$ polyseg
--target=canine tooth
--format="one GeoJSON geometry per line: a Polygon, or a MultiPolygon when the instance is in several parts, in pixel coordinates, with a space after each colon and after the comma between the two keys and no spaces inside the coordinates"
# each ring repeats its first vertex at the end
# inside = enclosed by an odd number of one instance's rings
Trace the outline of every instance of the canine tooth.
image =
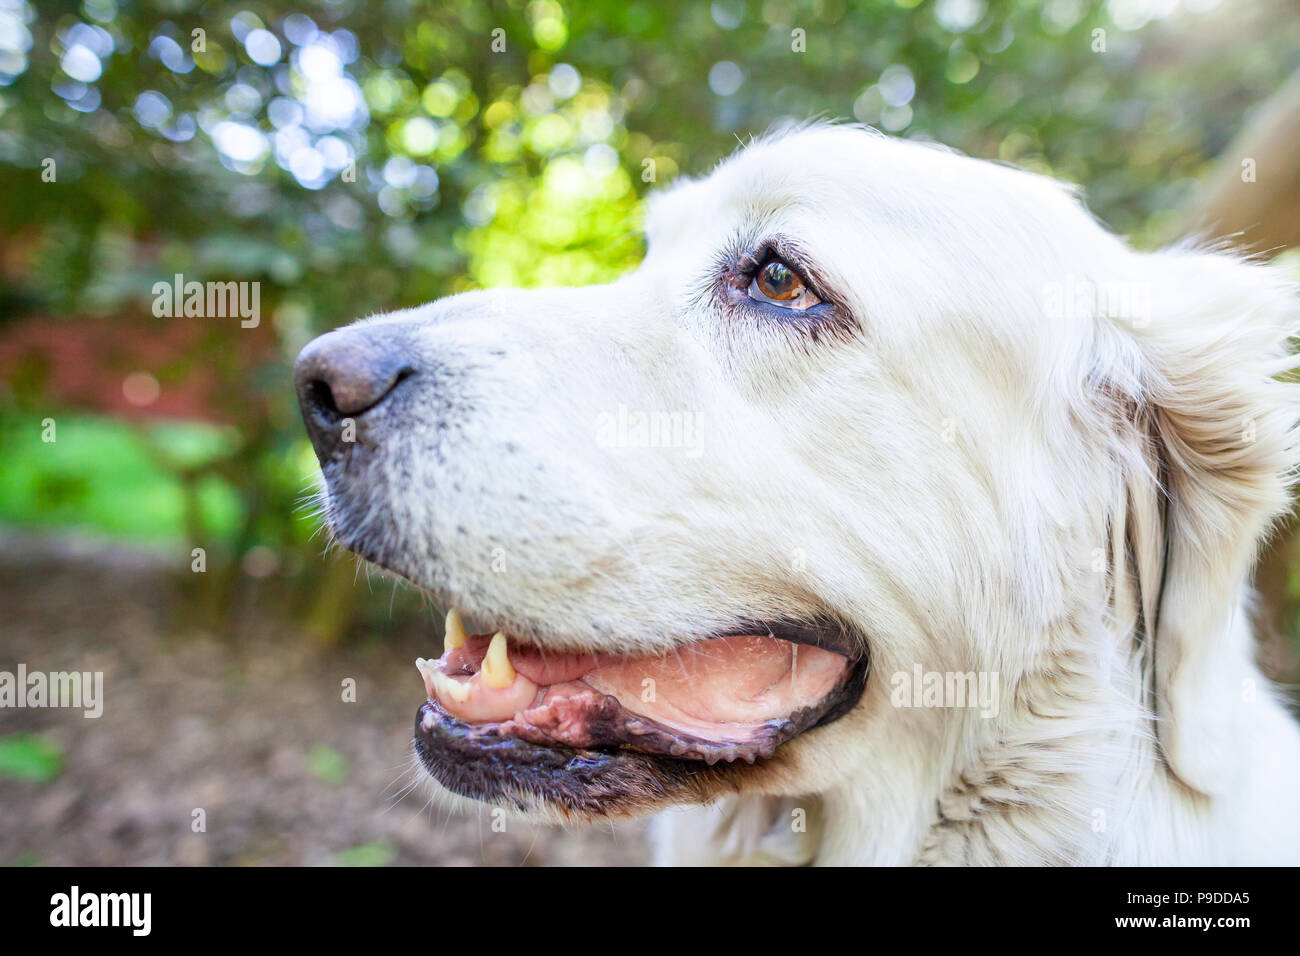
{"type": "Polygon", "coordinates": [[[457,610],[453,608],[447,612],[445,623],[444,648],[453,649],[463,646],[466,642],[467,636],[460,616],[457,610]]]}
{"type": "Polygon", "coordinates": [[[483,681],[487,686],[496,689],[503,689],[512,685],[515,679],[516,673],[508,658],[506,636],[501,632],[497,632],[492,638],[481,666],[481,673],[483,681]]]}
{"type": "Polygon", "coordinates": [[[427,696],[434,697],[435,677],[437,673],[434,669],[433,662],[422,658],[417,658],[415,664],[424,682],[427,696]]]}
{"type": "Polygon", "coordinates": [[[471,690],[470,684],[458,681],[440,672],[434,674],[433,680],[437,694],[441,698],[449,698],[458,703],[464,703],[469,697],[471,690]]]}

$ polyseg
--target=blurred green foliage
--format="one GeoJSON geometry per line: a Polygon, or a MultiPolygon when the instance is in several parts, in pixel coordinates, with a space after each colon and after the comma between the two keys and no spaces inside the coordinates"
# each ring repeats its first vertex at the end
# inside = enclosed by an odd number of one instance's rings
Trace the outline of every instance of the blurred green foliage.
{"type": "Polygon", "coordinates": [[[1046,0],[897,0],[877,2],[766,0],[560,2],[556,0],[298,0],[159,0],[149,3],[0,0],[0,329],[25,316],[56,324],[122,323],[124,336],[161,337],[179,323],[195,329],[161,366],[148,366],[165,395],[201,378],[205,414],[231,431],[194,430],[195,456],[174,450],[181,432],[68,420],[57,445],[39,443],[39,422],[49,407],[52,380],[43,367],[24,367],[7,382],[0,449],[8,464],[0,520],[69,523],[212,546],[218,560],[238,559],[256,548],[315,550],[313,518],[297,506],[308,485],[310,457],[290,388],[291,358],[312,335],[361,316],[480,286],[580,284],[608,279],[635,264],[643,251],[636,230],[641,199],[650,188],[701,171],[771,124],[819,115],[856,120],[1081,182],[1100,217],[1143,241],[1168,235],[1172,212],[1255,105],[1300,65],[1300,14],[1292,0],[1046,0]],[[179,272],[188,279],[260,282],[262,322],[245,330],[236,319],[152,318],[152,286],[179,272]]]}

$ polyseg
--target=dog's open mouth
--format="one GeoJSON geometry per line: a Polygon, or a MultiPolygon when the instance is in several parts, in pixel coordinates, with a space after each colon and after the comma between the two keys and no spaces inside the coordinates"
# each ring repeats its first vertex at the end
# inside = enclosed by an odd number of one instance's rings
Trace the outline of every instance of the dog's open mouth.
{"type": "MultiPolygon", "coordinates": [[[[514,639],[504,632],[466,636],[455,611],[449,614],[443,657],[416,661],[429,697],[417,716],[416,745],[425,766],[449,788],[481,799],[489,777],[502,784],[492,790],[524,789],[553,796],[557,778],[570,786],[557,789],[599,798],[601,777],[633,775],[644,790],[647,780],[691,774],[689,767],[769,758],[784,741],[851,708],[865,680],[865,659],[843,633],[818,626],[784,625],[701,639],[662,655],[553,653],[514,639]],[[547,785],[534,778],[544,771],[547,785]]],[[[599,799],[582,799],[580,809],[601,809],[599,799]]],[[[612,789],[621,794],[628,789],[624,780],[612,789]]]]}

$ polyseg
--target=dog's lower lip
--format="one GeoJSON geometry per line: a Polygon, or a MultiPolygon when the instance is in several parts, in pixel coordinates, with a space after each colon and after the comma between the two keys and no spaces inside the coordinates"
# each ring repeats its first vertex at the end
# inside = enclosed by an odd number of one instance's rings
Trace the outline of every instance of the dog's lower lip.
{"type": "Polygon", "coordinates": [[[670,799],[688,796],[698,801],[706,798],[712,770],[689,761],[649,756],[627,751],[596,751],[538,746],[522,740],[490,733],[444,714],[433,701],[426,701],[417,711],[414,741],[415,753],[427,772],[451,792],[468,798],[513,806],[520,810],[533,810],[539,801],[568,815],[603,816],[653,808],[670,799]]]}

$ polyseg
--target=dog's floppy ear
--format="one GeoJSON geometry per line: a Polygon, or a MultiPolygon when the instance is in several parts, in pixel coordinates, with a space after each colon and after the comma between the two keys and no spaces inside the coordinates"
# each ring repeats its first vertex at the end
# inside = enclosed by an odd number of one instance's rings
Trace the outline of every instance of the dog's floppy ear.
{"type": "MultiPolygon", "coordinates": [[[[1185,784],[1208,795],[1222,790],[1232,771],[1233,728],[1249,698],[1253,649],[1240,602],[1261,543],[1274,521],[1288,510],[1291,485],[1300,456],[1296,429],[1300,411],[1300,386],[1290,380],[1292,338],[1300,324],[1296,290],[1272,267],[1250,264],[1230,256],[1184,250],[1142,255],[1150,281],[1147,314],[1137,310],[1128,320],[1130,402],[1141,425],[1147,486],[1164,520],[1149,520],[1156,509],[1146,506],[1146,520],[1130,521],[1147,540],[1133,542],[1150,633],[1154,633],[1153,675],[1159,740],[1168,765],[1185,784]]],[[[1130,511],[1136,502],[1130,483],[1130,511]]]]}

